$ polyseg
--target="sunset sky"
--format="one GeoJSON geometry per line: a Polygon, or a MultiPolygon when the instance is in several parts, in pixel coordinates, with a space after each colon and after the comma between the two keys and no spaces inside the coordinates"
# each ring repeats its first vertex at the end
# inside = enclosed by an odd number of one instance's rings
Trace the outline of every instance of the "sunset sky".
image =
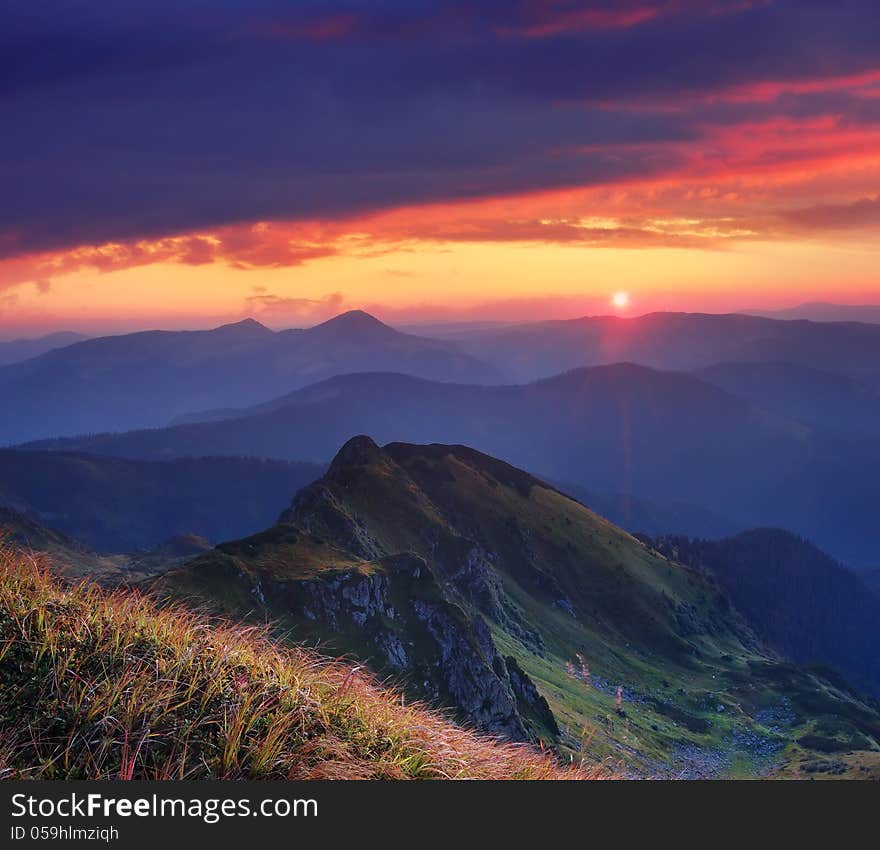
{"type": "Polygon", "coordinates": [[[389,321],[521,319],[666,309],[711,311],[779,307],[812,300],[880,302],[880,21],[875,0],[702,0],[575,2],[571,0],[247,0],[155,0],[54,2],[5,3],[0,14],[0,337],[67,329],[95,332],[158,327],[204,327],[250,315],[274,327],[310,325],[346,309],[362,307],[389,321]]]}

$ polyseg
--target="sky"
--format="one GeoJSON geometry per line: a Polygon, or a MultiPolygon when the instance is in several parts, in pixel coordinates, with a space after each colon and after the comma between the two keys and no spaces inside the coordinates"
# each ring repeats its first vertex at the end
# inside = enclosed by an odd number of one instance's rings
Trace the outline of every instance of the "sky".
{"type": "Polygon", "coordinates": [[[47,0],[0,6],[0,337],[68,329],[94,333],[156,327],[203,327],[252,316],[273,327],[311,325],[347,309],[366,309],[391,322],[533,319],[660,310],[720,311],[780,307],[812,300],[860,303],[880,302],[880,20],[874,0],[617,0],[611,3],[564,0],[127,0],[47,0]]]}

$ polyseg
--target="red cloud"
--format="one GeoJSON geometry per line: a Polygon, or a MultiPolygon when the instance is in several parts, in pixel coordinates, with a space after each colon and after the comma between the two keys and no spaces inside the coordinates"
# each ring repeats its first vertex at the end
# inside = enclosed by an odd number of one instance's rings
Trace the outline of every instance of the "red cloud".
{"type": "MultiPolygon", "coordinates": [[[[699,140],[667,143],[668,160],[677,164],[649,180],[620,181],[598,186],[416,206],[336,220],[240,224],[157,239],[83,246],[56,253],[14,257],[0,264],[0,288],[50,279],[84,269],[106,272],[158,262],[194,265],[225,263],[238,268],[287,267],[340,254],[363,257],[406,248],[417,242],[531,242],[636,248],[655,247],[720,248],[736,240],[784,238],[828,228],[858,230],[878,226],[876,199],[864,199],[864,180],[880,181],[880,125],[859,125],[832,114],[800,119],[782,117],[705,128],[699,140]]],[[[663,153],[659,145],[644,146],[645,157],[663,153]]]]}

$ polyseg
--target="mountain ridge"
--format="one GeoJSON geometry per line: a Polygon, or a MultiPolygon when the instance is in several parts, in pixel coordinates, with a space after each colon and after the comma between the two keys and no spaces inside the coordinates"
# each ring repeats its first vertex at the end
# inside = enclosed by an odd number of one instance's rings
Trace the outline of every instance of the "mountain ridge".
{"type": "Polygon", "coordinates": [[[715,750],[725,765],[738,739],[765,742],[737,753],[757,770],[767,769],[782,758],[800,765],[813,757],[807,745],[818,709],[840,717],[840,733],[870,743],[880,731],[871,709],[818,674],[788,666],[762,648],[756,636],[705,572],[670,561],[533,475],[465,446],[392,443],[382,446],[361,435],[341,447],[324,477],[300,491],[274,527],[246,539],[223,544],[158,579],[158,589],[229,616],[249,611],[258,619],[271,618],[290,639],[349,654],[402,684],[407,694],[452,708],[464,722],[510,738],[537,738],[567,754],[580,749],[576,729],[595,727],[590,761],[621,757],[635,773],[704,771],[688,753],[715,750]],[[785,695],[799,707],[814,699],[805,717],[784,720],[785,732],[767,733],[760,718],[785,695]]]}
{"type": "MultiPolygon", "coordinates": [[[[548,479],[598,493],[624,493],[650,502],[696,504],[737,527],[778,526],[803,534],[853,567],[872,566],[878,561],[870,506],[873,478],[880,477],[880,443],[874,435],[855,437],[825,432],[757,405],[694,376],[635,365],[614,365],[581,369],[526,385],[486,386],[434,382],[397,374],[371,373],[335,377],[297,391],[255,416],[116,435],[36,444],[33,448],[72,450],[152,459],[196,454],[253,455],[326,462],[344,441],[359,433],[372,433],[378,442],[453,443],[467,444],[548,479]]],[[[697,525],[683,529],[694,534],[697,525]]]]}
{"type": "Polygon", "coordinates": [[[7,404],[7,414],[0,422],[0,444],[19,443],[37,438],[161,426],[190,410],[260,403],[282,393],[340,373],[392,368],[439,380],[462,378],[490,381],[498,376],[495,370],[462,351],[452,342],[403,334],[364,314],[346,314],[311,329],[275,332],[251,319],[204,331],[152,331],[86,340],[0,369],[0,390],[7,404]]]}
{"type": "Polygon", "coordinates": [[[30,338],[22,338],[0,341],[0,367],[24,361],[58,348],[62,348],[86,339],[84,335],[70,331],[58,331],[40,337],[30,338]]]}

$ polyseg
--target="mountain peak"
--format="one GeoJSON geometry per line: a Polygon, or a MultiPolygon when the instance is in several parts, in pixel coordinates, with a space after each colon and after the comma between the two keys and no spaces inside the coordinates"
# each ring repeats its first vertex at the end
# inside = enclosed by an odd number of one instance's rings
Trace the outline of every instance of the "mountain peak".
{"type": "Polygon", "coordinates": [[[365,435],[358,435],[348,440],[337,453],[330,467],[330,474],[341,469],[353,466],[368,466],[383,456],[382,450],[373,439],[365,435]]]}
{"type": "Polygon", "coordinates": [[[237,322],[229,323],[214,328],[211,332],[243,336],[256,337],[270,335],[274,333],[272,330],[251,317],[247,317],[237,322]]]}
{"type": "Polygon", "coordinates": [[[352,310],[340,314],[310,329],[310,331],[336,331],[346,333],[354,333],[361,334],[370,332],[375,333],[379,332],[387,334],[392,334],[396,333],[392,328],[370,314],[362,310],[352,310]]]}

